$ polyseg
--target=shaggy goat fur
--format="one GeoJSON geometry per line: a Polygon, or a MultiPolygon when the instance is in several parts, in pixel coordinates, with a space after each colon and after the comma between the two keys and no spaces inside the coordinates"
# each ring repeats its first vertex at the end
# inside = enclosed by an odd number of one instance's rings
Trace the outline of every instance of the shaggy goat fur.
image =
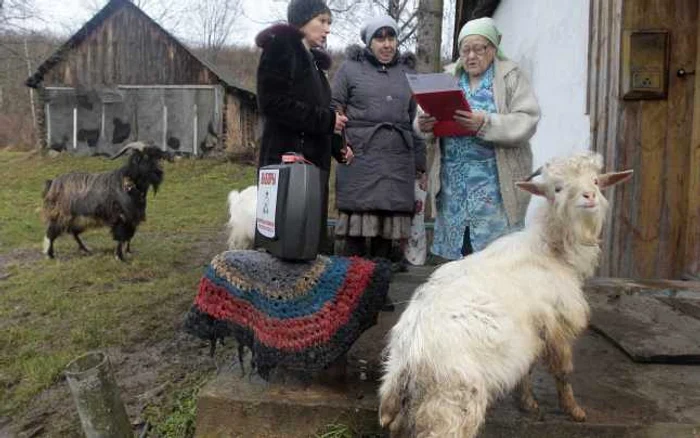
{"type": "Polygon", "coordinates": [[[118,242],[114,254],[119,260],[123,260],[123,245],[126,244],[126,251],[130,253],[130,242],[140,222],[144,221],[146,216],[146,196],[150,186],[156,192],[163,179],[163,172],[159,161],[164,158],[171,159],[170,155],[156,147],[137,142],[126,146],[111,159],[115,159],[127,152],[131,151],[127,164],[113,171],[95,174],[87,173],[71,173],[46,181],[43,197],[44,202],[42,216],[47,225],[44,241],[44,252],[50,259],[54,257],[54,240],[66,231],[73,235],[81,251],[90,252],[78,235],[87,229],[104,226],[111,227],[113,238],[118,242]]]}
{"type": "Polygon", "coordinates": [[[519,385],[521,406],[528,410],[537,410],[537,403],[532,394],[529,372],[538,357],[543,356],[556,381],[561,406],[574,420],[583,421],[586,414],[575,401],[568,376],[572,371],[572,343],[588,324],[589,308],[582,291],[583,280],[594,272],[600,253],[598,242],[608,203],[599,190],[630,178],[632,171],[599,175],[603,160],[597,155],[584,154],[566,159],[555,159],[541,169],[542,180],[517,183],[519,188],[548,199],[533,223],[524,230],[500,238],[482,251],[440,267],[416,291],[410,303],[389,336],[383,381],[380,390],[380,424],[389,428],[393,437],[474,437],[483,423],[487,407],[496,398],[519,385]]]}
{"type": "Polygon", "coordinates": [[[257,186],[253,185],[248,187],[241,191],[232,190],[228,195],[229,219],[227,226],[228,230],[228,250],[239,250],[252,249],[254,245],[255,222],[257,199],[257,186]]]}

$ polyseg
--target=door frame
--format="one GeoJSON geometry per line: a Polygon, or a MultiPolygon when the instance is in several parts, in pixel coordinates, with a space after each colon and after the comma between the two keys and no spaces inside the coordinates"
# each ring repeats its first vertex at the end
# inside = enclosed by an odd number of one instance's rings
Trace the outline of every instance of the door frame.
{"type": "Polygon", "coordinates": [[[689,171],[687,200],[687,219],[684,242],[685,249],[684,253],[683,276],[692,279],[700,279],[700,0],[698,0],[698,15],[697,19],[698,27],[696,31],[697,36],[695,69],[694,70],[694,97],[692,130],[689,155],[689,171]]]}

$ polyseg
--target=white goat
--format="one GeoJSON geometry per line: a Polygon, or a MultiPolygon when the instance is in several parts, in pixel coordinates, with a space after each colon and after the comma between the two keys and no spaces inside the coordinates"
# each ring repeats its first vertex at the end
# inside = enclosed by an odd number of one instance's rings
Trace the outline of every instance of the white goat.
{"type": "Polygon", "coordinates": [[[585,421],[585,412],[575,401],[568,376],[572,371],[572,343],[588,324],[589,308],[582,291],[582,281],[595,272],[600,252],[598,241],[608,204],[600,190],[628,179],[633,171],[598,174],[603,165],[599,155],[584,154],[565,159],[556,159],[547,164],[525,182],[516,183],[519,188],[546,199],[530,227],[498,239],[482,251],[440,267],[416,291],[409,305],[389,334],[385,372],[380,390],[380,424],[390,429],[392,437],[474,437],[483,423],[487,406],[495,399],[519,385],[521,408],[537,412],[538,406],[532,392],[529,372],[535,361],[542,355],[555,379],[562,409],[577,421],[585,421]],[[530,180],[539,173],[543,178],[538,181],[530,180]]]}
{"type": "Polygon", "coordinates": [[[256,215],[257,193],[257,186],[253,185],[248,187],[241,191],[232,190],[228,195],[229,220],[227,224],[227,228],[229,233],[227,242],[229,250],[237,250],[252,249],[254,245],[255,219],[256,215]]]}

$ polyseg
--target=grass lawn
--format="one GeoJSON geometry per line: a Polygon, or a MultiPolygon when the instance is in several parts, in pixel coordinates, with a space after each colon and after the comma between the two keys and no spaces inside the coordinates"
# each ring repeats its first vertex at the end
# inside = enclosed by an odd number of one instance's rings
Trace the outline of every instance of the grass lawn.
{"type": "Polygon", "coordinates": [[[125,160],[64,156],[50,158],[39,154],[0,151],[0,167],[4,176],[0,200],[0,437],[4,427],[19,433],[37,431],[42,436],[79,436],[78,418],[62,374],[66,364],[76,356],[93,349],[104,349],[109,353],[132,421],[151,423],[152,436],[187,436],[190,430],[196,389],[215,367],[202,344],[179,332],[180,320],[191,304],[203,266],[216,254],[225,249],[226,196],[228,191],[245,187],[254,181],[254,169],[222,161],[185,159],[164,164],[165,180],[156,196],[149,194],[147,220],[138,230],[132,242],[133,253],[124,264],[112,257],[114,245],[107,228],[86,232],[83,240],[93,251],[92,255],[82,256],[71,236],[62,236],[56,242],[57,260],[47,260],[40,255],[43,231],[39,216],[43,181],[70,170],[105,171],[118,167],[125,160]]]}

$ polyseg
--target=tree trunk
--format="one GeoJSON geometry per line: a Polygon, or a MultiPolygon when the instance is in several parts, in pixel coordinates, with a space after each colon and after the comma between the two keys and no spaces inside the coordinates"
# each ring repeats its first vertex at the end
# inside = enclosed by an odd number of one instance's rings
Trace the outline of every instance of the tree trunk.
{"type": "Polygon", "coordinates": [[[443,0],[420,0],[418,16],[416,54],[417,60],[417,70],[423,73],[436,72],[440,71],[441,45],[443,6],[443,0]]]}
{"type": "Polygon", "coordinates": [[[399,15],[400,9],[400,5],[399,0],[389,0],[388,9],[388,15],[395,19],[398,22],[400,19],[399,15]]]}
{"type": "MultiPolygon", "coordinates": [[[[34,89],[31,87],[29,87],[29,103],[31,111],[32,119],[33,134],[32,136],[35,141],[35,144],[38,146],[39,142],[35,140],[38,139],[38,130],[36,110],[35,108],[34,89]]],[[[25,35],[24,42],[24,48],[26,64],[27,65],[28,77],[30,77],[33,73],[30,60],[29,52],[28,47],[27,38],[25,35]]],[[[0,6],[3,1],[0,0],[0,6]]]]}

